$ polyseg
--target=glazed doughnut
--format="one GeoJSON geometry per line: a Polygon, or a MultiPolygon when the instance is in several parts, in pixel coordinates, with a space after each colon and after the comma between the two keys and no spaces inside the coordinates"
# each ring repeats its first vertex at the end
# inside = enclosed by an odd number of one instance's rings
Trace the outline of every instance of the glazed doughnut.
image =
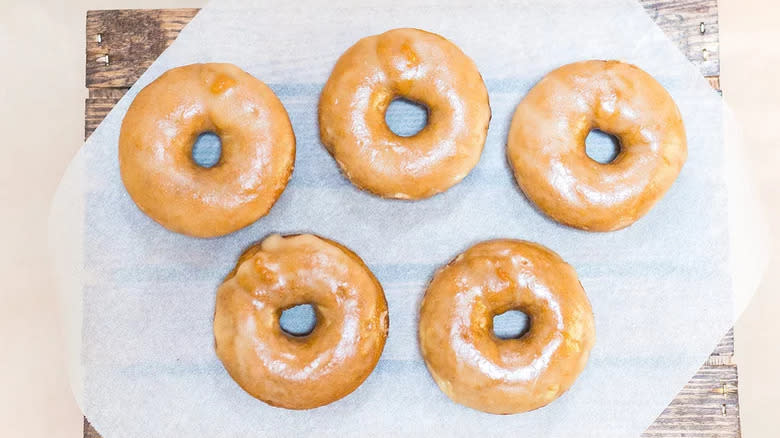
{"type": "Polygon", "coordinates": [[[665,194],[677,177],[687,157],[686,135],[680,112],[671,96],[652,76],[635,66],[621,62],[592,60],[565,65],[548,74],[533,87],[518,106],[512,120],[507,142],[507,154],[519,186],[528,198],[543,212],[556,221],[573,227],[594,231],[612,231],[630,225],[644,215],[665,194]],[[585,150],[585,138],[595,128],[618,137],[621,151],[611,163],[603,164],[588,157],[585,150]]]}
{"type": "Polygon", "coordinates": [[[340,57],[322,92],[319,104],[319,123],[321,140],[349,180],[358,187],[387,198],[416,199],[425,198],[446,190],[463,179],[478,163],[485,141],[491,115],[487,90],[474,62],[452,43],[439,35],[416,29],[401,28],[361,39],[340,57]],[[397,136],[386,124],[385,113],[391,102],[399,97],[426,105],[428,112],[428,123],[421,131],[410,137],[397,136]]]}
{"type": "Polygon", "coordinates": [[[295,155],[295,137],[286,111],[274,93],[263,83],[232,64],[193,64],[169,70],[140,91],[131,104],[121,126],[119,141],[119,160],[121,177],[128,192],[141,211],[170,230],[197,237],[212,237],[227,234],[250,224],[266,214],[283,191],[292,173],[295,155]],[[221,138],[221,156],[218,163],[210,168],[200,167],[192,158],[192,148],[199,134],[213,132],[221,138]]]}
{"type": "Polygon", "coordinates": [[[561,396],[574,382],[585,366],[595,339],[594,320],[590,304],[573,268],[552,251],[538,244],[516,240],[494,240],[477,244],[460,255],[436,273],[424,296],[420,312],[419,339],[422,353],[429,371],[441,390],[453,401],[481,411],[497,414],[519,413],[539,408],[561,396]],[[493,316],[513,309],[523,311],[530,319],[530,330],[519,338],[500,339],[493,332],[493,316]]]}
{"type": "Polygon", "coordinates": [[[245,252],[240,258],[235,269],[218,289],[214,321],[215,351],[229,374],[249,394],[271,405],[291,409],[310,409],[336,401],[354,391],[372,372],[383,350],[388,329],[388,311],[383,289],[371,272],[357,255],[337,243],[312,235],[281,236],[272,235],[245,252]],[[279,321],[282,311],[300,304],[310,304],[314,307],[317,321],[312,332],[304,336],[291,336],[280,327],[279,321]]]}

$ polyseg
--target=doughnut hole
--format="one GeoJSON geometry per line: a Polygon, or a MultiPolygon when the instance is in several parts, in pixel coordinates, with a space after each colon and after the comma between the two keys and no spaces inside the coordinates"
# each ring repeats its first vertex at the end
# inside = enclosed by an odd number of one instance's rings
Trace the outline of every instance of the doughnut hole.
{"type": "Polygon", "coordinates": [[[500,339],[519,339],[529,332],[531,325],[531,320],[529,316],[520,310],[515,309],[511,309],[502,313],[494,315],[492,321],[492,331],[495,336],[500,339]]]}
{"type": "Polygon", "coordinates": [[[395,134],[401,137],[411,137],[417,134],[427,126],[428,122],[428,106],[402,97],[398,97],[390,102],[385,113],[385,121],[389,129],[395,134]]]}
{"type": "Polygon", "coordinates": [[[613,162],[619,155],[621,150],[619,139],[615,136],[597,129],[593,129],[587,134],[585,141],[585,147],[586,155],[591,159],[601,164],[608,164],[613,162]]]}
{"type": "Polygon", "coordinates": [[[315,308],[311,304],[305,303],[290,307],[282,311],[279,317],[279,325],[282,331],[287,334],[294,337],[303,337],[312,333],[317,323],[317,317],[315,308]]]}
{"type": "Polygon", "coordinates": [[[193,161],[200,167],[205,168],[210,168],[216,166],[221,159],[222,151],[221,139],[216,133],[209,131],[199,134],[193,145],[191,153],[193,161]]]}

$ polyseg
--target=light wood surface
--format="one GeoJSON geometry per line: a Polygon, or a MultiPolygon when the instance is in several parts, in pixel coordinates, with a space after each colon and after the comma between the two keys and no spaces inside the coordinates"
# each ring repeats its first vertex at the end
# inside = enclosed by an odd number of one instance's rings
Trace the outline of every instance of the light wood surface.
{"type": "MultiPolygon", "coordinates": [[[[196,13],[198,9],[176,9],[172,10],[104,10],[88,12],[86,30],[86,85],[89,91],[85,114],[85,137],[89,136],[125,92],[172,41],[196,13]]],[[[731,330],[722,340],[698,372],[642,436],[655,438],[702,436],[709,438],[740,437],[737,370],[734,358],[734,338],[731,330]]],[[[720,69],[717,4],[716,0],[639,0],[648,13],[710,81],[714,88],[720,89],[719,77],[720,69]]],[[[84,437],[99,438],[98,434],[85,419],[84,437]]]]}

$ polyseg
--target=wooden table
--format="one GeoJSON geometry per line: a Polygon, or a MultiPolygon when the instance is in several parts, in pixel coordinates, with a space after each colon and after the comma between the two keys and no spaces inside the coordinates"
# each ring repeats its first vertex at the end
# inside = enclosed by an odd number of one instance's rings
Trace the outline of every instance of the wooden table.
{"type": "MultiPolygon", "coordinates": [[[[172,41],[197,12],[197,8],[170,10],[113,10],[91,11],[87,12],[86,80],[89,96],[86,102],[85,138],[89,136],[127,90],[172,41]]],[[[733,331],[729,331],[697,373],[642,436],[648,438],[694,437],[719,438],[736,438],[740,436],[737,384],[737,369],[733,359],[734,350],[733,331]]],[[[719,89],[719,54],[717,0],[639,0],[653,19],[710,81],[714,88],[719,89]]],[[[84,436],[88,438],[100,438],[85,418],[84,436]]]]}

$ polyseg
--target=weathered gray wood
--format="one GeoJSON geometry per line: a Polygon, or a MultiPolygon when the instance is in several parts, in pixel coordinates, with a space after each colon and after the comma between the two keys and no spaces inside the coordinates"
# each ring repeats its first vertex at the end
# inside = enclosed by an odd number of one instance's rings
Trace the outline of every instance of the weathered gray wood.
{"type": "Polygon", "coordinates": [[[712,354],[715,355],[721,355],[734,356],[734,330],[730,329],[718,344],[712,354]]]}
{"type": "Polygon", "coordinates": [[[704,365],[649,428],[645,432],[641,437],[648,438],[694,437],[719,438],[740,438],[739,411],[737,385],[737,366],[712,366],[704,365]]]}
{"type": "Polygon", "coordinates": [[[719,41],[719,28],[717,8],[717,0],[639,0],[651,17],[667,36],[675,42],[688,59],[698,66],[704,76],[719,76],[720,72],[719,41]]]}
{"type": "MultiPolygon", "coordinates": [[[[125,92],[172,41],[196,13],[198,9],[178,9],[174,10],[154,10],[90,11],[87,15],[86,84],[89,89],[85,115],[85,138],[90,135],[125,92]]],[[[734,363],[733,331],[729,331],[724,337],[698,372],[642,436],[649,438],[695,437],[718,438],[734,438],[740,436],[737,385],[737,369],[734,363]]],[[[654,20],[704,74],[715,89],[719,89],[719,57],[717,0],[638,0],[654,20]]],[[[85,418],[84,438],[101,438],[85,418]]]]}

